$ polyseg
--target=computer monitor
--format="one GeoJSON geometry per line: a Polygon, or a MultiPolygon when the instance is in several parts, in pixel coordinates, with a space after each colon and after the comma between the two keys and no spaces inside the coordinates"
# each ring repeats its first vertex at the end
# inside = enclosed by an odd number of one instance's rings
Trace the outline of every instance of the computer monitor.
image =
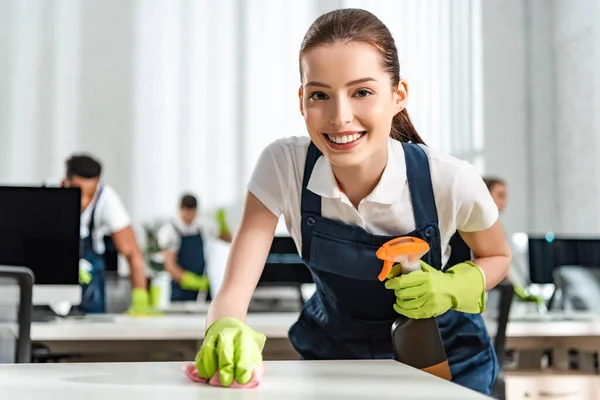
{"type": "Polygon", "coordinates": [[[295,243],[291,237],[287,236],[275,236],[272,243],[266,263],[258,283],[259,286],[299,286],[306,283],[313,283],[312,275],[304,263],[298,253],[295,243]]]}
{"type": "Polygon", "coordinates": [[[35,305],[51,305],[66,302],[76,306],[81,300],[81,288],[78,281],[80,242],[80,225],[81,191],[77,188],[64,188],[0,186],[0,265],[23,266],[32,270],[35,277],[35,283],[33,291],[33,301],[35,305]]]}
{"type": "Polygon", "coordinates": [[[543,236],[534,236],[530,235],[528,241],[528,252],[530,276],[531,282],[535,284],[548,284],[553,283],[553,274],[554,270],[557,266],[570,265],[593,266],[600,266],[600,238],[560,237],[556,237],[552,234],[548,234],[543,236]]]}

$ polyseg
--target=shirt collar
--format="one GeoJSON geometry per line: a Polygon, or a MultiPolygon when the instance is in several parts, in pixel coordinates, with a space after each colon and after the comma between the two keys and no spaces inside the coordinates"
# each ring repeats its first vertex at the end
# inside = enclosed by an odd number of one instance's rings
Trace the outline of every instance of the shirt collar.
{"type": "MultiPolygon", "coordinates": [[[[375,188],[365,199],[370,202],[385,204],[391,204],[400,199],[405,187],[407,178],[404,151],[401,142],[390,138],[388,141],[388,162],[379,182],[375,188]]],[[[314,193],[322,197],[333,198],[342,198],[342,193],[338,186],[329,162],[327,158],[322,155],[317,159],[308,183],[307,188],[314,193]]]]}

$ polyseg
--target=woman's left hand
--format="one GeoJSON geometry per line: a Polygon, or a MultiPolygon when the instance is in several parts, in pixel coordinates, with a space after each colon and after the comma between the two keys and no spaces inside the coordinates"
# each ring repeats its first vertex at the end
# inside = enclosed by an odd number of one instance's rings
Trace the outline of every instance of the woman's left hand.
{"type": "Polygon", "coordinates": [[[471,262],[460,263],[450,268],[445,272],[440,271],[421,261],[421,270],[398,276],[400,265],[395,266],[385,284],[385,288],[394,290],[396,297],[396,302],[393,306],[397,313],[413,319],[436,317],[452,309],[463,312],[475,314],[483,312],[485,308],[485,285],[483,273],[476,265],[471,262]]]}

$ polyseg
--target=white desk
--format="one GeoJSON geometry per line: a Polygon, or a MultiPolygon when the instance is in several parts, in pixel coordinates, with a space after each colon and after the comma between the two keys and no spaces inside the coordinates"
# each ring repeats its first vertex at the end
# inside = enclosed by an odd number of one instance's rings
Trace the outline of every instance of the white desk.
{"type": "MultiPolygon", "coordinates": [[[[590,371],[595,370],[593,353],[600,353],[600,315],[585,313],[567,313],[553,312],[546,315],[534,314],[516,314],[512,316],[507,327],[506,349],[517,350],[520,354],[519,361],[519,368],[530,369],[542,369],[542,355],[546,351],[551,349],[553,368],[560,370],[568,370],[570,362],[569,350],[578,350],[580,354],[580,369],[590,371]]],[[[488,329],[492,333],[496,332],[495,322],[487,322],[488,329]]]]}
{"type": "Polygon", "coordinates": [[[236,389],[215,387],[192,382],[180,371],[181,363],[160,363],[44,364],[28,364],[0,365],[0,385],[3,399],[36,400],[50,398],[65,400],[129,400],[133,398],[148,400],[174,398],[178,400],[219,399],[237,400],[267,399],[280,400],[309,399],[313,400],[338,399],[422,399],[469,400],[486,399],[487,397],[449,382],[391,360],[366,361],[299,361],[267,362],[265,377],[260,387],[255,389],[236,389]]]}
{"type": "MultiPolygon", "coordinates": [[[[71,317],[51,322],[40,322],[32,323],[31,330],[31,340],[36,341],[92,341],[137,340],[203,340],[206,318],[206,314],[198,314],[150,316],[146,317],[137,317],[118,314],[96,315],[90,315],[83,317],[71,317]]],[[[262,313],[258,314],[248,314],[247,323],[254,329],[263,333],[269,338],[287,338],[288,330],[298,317],[298,313],[262,313]]]]}
{"type": "MultiPolygon", "coordinates": [[[[162,361],[193,359],[204,336],[206,314],[195,314],[136,317],[118,314],[114,315],[90,315],[83,317],[72,317],[50,322],[40,322],[32,323],[31,332],[32,341],[42,343],[50,347],[53,353],[62,353],[77,354],[89,361],[162,361]]],[[[298,359],[298,355],[293,349],[288,339],[288,330],[298,317],[298,313],[250,313],[247,318],[247,324],[266,335],[268,339],[265,348],[265,359],[277,360],[288,359],[298,359]]]]}
{"type": "MultiPolygon", "coordinates": [[[[134,317],[120,314],[110,315],[91,315],[79,318],[70,317],[52,322],[33,322],[31,329],[31,338],[35,341],[89,341],[100,340],[104,341],[119,340],[199,340],[203,338],[206,316],[203,312],[198,314],[170,315],[147,317],[134,317]]],[[[553,337],[600,337],[600,316],[574,315],[570,317],[536,316],[526,317],[518,316],[509,322],[507,329],[507,338],[512,339],[536,337],[542,338],[553,337]]],[[[248,313],[247,322],[251,327],[263,333],[269,338],[281,339],[287,337],[288,330],[298,317],[298,312],[287,312],[283,313],[248,313]]],[[[496,329],[495,322],[485,321],[490,331],[493,335],[496,329]]]]}
{"type": "MultiPolygon", "coordinates": [[[[32,323],[31,340],[49,345],[54,352],[92,353],[102,357],[103,361],[121,361],[127,358],[110,358],[108,354],[122,354],[138,352],[132,360],[147,361],[144,355],[172,350],[172,354],[150,359],[154,361],[187,359],[196,352],[203,337],[206,315],[202,312],[177,315],[172,314],[154,317],[134,317],[123,315],[92,315],[81,318],[68,318],[54,322],[32,323]]],[[[507,328],[507,348],[522,351],[537,351],[541,353],[544,349],[554,349],[557,356],[554,360],[566,369],[568,362],[567,350],[574,349],[590,353],[600,351],[600,317],[580,314],[568,315],[553,314],[545,316],[530,314],[526,315],[514,315],[507,328]]],[[[297,355],[289,343],[288,330],[298,317],[298,312],[286,312],[282,313],[248,313],[247,323],[253,328],[265,334],[268,338],[265,350],[265,359],[297,359],[297,355]]],[[[496,331],[495,322],[486,321],[486,325],[493,336],[496,331]]],[[[531,369],[536,365],[523,365],[531,369]]]]}

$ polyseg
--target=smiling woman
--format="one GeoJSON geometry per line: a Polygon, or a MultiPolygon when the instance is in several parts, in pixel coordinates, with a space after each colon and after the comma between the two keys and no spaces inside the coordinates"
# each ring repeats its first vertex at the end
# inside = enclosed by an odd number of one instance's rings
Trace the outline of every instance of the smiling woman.
{"type": "Polygon", "coordinates": [[[250,178],[245,209],[234,240],[221,289],[212,301],[207,320],[208,331],[195,363],[201,377],[210,379],[218,372],[225,387],[235,380],[242,384],[251,380],[253,367],[260,366],[265,337],[244,324],[248,305],[266,260],[279,217],[283,215],[290,234],[316,282],[316,294],[307,301],[298,320],[289,331],[290,341],[303,359],[337,359],[392,358],[391,325],[400,313],[409,318],[437,318],[453,381],[480,392],[489,394],[498,366],[491,342],[480,314],[485,307],[485,292],[503,279],[509,267],[510,252],[498,220],[498,210],[480,176],[469,164],[426,147],[408,118],[408,83],[400,78],[399,63],[395,42],[386,26],[372,14],[362,9],[342,9],[323,14],[312,24],[304,38],[299,56],[301,83],[298,94],[300,108],[309,136],[280,139],[265,147],[250,178]],[[377,248],[400,236],[412,236],[425,241],[431,250],[421,259],[421,269],[399,277],[391,273],[384,284],[377,279],[383,263],[376,256],[377,248]],[[477,257],[448,266],[449,240],[458,231],[477,257]]]}

